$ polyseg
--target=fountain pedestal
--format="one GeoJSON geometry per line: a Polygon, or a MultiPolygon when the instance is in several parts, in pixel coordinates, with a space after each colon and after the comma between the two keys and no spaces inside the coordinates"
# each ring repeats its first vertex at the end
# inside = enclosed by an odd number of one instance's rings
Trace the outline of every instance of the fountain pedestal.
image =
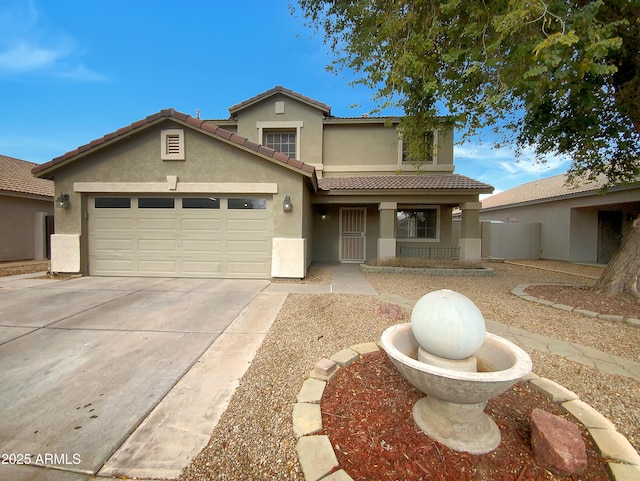
{"type": "Polygon", "coordinates": [[[474,454],[483,454],[491,451],[499,445],[501,438],[499,428],[495,423],[484,411],[487,401],[471,404],[452,403],[440,400],[432,396],[427,396],[417,401],[413,408],[413,418],[419,428],[428,436],[454,450],[468,452],[474,454]]]}
{"type": "Polygon", "coordinates": [[[385,330],[380,344],[402,376],[427,396],[414,404],[413,416],[416,423],[428,436],[455,450],[479,454],[490,452],[500,444],[500,432],[494,421],[483,411],[488,400],[502,393],[531,371],[532,363],[527,353],[514,344],[496,335],[486,333],[482,345],[474,353],[480,372],[468,372],[429,364],[418,360],[419,344],[412,332],[411,323],[392,326],[385,330]]]}

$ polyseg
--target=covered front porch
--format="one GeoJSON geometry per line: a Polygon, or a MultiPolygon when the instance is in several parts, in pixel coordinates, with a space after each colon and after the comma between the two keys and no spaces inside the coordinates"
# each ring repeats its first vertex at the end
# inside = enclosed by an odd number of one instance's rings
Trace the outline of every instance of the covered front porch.
{"type": "Polygon", "coordinates": [[[368,260],[405,256],[415,254],[457,258],[462,261],[475,261],[481,259],[481,235],[479,217],[480,207],[479,194],[492,192],[493,187],[465,177],[452,174],[444,175],[369,177],[349,178],[325,178],[319,180],[319,190],[312,200],[312,230],[311,257],[314,262],[364,262],[368,260]],[[461,210],[460,223],[454,226],[453,209],[461,210]]]}

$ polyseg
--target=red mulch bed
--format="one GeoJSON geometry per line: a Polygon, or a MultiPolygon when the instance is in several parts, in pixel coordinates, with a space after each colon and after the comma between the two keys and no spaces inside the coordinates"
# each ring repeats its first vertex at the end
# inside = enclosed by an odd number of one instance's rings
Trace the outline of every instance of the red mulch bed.
{"type": "Polygon", "coordinates": [[[518,383],[502,395],[490,400],[485,410],[494,420],[500,429],[502,440],[497,450],[484,455],[474,455],[454,451],[426,436],[414,423],[411,412],[413,404],[424,395],[403,379],[383,351],[363,356],[362,360],[341,369],[326,387],[321,404],[324,429],[322,433],[328,435],[334,448],[339,464],[355,481],[368,480],[416,481],[421,480],[458,481],[549,481],[564,480],[601,481],[610,479],[606,463],[598,454],[592,440],[580,425],[587,448],[588,466],[585,474],[567,477],[557,476],[536,465],[531,448],[529,414],[536,407],[570,419],[557,405],[529,388],[527,383],[518,383]]]}
{"type": "Polygon", "coordinates": [[[628,295],[622,295],[610,296],[600,293],[596,293],[592,291],[587,287],[579,287],[556,285],[535,285],[530,286],[525,289],[526,294],[556,303],[568,305],[578,309],[582,309],[587,310],[601,314],[622,315],[626,318],[632,317],[640,319],[640,300],[628,295]]]}

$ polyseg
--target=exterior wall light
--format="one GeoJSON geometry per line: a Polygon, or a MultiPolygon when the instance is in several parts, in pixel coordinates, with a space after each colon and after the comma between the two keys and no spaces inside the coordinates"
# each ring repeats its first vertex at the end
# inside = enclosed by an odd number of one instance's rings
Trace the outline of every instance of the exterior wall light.
{"type": "Polygon", "coordinates": [[[69,194],[64,194],[62,193],[56,198],[55,203],[56,207],[66,209],[70,208],[69,207],[69,194]]]}
{"type": "Polygon", "coordinates": [[[291,213],[293,209],[293,206],[290,199],[289,195],[286,195],[283,202],[283,212],[287,213],[291,213]]]}

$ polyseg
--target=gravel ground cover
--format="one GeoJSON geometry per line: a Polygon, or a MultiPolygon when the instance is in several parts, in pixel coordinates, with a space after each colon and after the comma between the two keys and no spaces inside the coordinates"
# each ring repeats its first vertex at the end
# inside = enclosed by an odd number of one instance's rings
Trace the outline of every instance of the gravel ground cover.
{"type": "MultiPolygon", "coordinates": [[[[316,362],[354,344],[378,340],[387,326],[406,321],[389,319],[379,307],[383,302],[374,297],[330,294],[314,295],[291,294],[288,298],[246,374],[241,380],[227,410],[214,430],[209,443],[184,471],[179,480],[304,480],[295,453],[296,440],[292,427],[292,408],[303,381],[316,362]]],[[[592,319],[522,300],[509,292],[513,287],[526,283],[591,283],[590,279],[548,270],[534,269],[512,264],[490,264],[496,271],[496,276],[484,278],[438,277],[366,273],[366,277],[378,292],[396,294],[415,300],[434,289],[449,288],[464,294],[476,303],[486,318],[548,336],[585,345],[634,361],[640,361],[640,329],[623,324],[592,319]]],[[[566,386],[612,421],[636,448],[640,450],[640,384],[632,379],[602,372],[536,349],[527,349],[533,361],[534,372],[566,386]]],[[[327,280],[327,272],[320,267],[310,274],[327,280]]],[[[407,320],[411,312],[402,310],[407,320]]]]}

